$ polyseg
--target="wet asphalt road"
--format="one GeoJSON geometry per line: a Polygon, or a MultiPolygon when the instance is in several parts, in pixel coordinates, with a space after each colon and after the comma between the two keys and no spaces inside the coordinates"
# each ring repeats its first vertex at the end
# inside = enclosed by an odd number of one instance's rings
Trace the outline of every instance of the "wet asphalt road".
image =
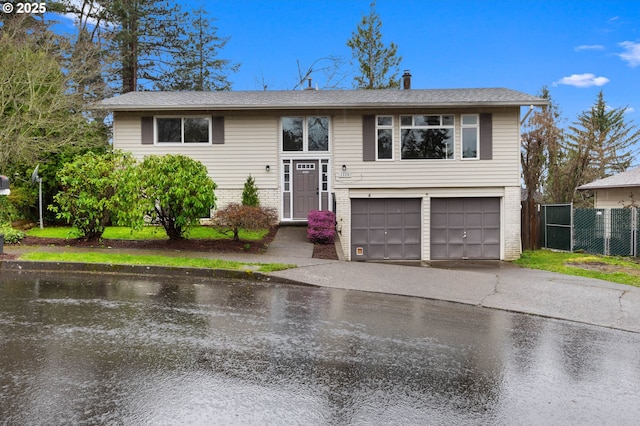
{"type": "Polygon", "coordinates": [[[640,335],[623,331],[418,298],[333,289],[222,280],[218,282],[180,279],[137,279],[124,277],[3,272],[0,278],[0,424],[438,424],[636,424],[640,415],[640,335]]]}

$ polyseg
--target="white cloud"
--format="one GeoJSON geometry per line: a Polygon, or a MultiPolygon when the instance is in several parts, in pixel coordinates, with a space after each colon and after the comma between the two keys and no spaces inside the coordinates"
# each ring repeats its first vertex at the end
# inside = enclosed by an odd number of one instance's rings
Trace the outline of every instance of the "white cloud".
{"type": "Polygon", "coordinates": [[[553,84],[556,85],[568,85],[580,88],[586,88],[594,86],[602,86],[606,84],[611,80],[605,77],[597,77],[593,74],[589,73],[585,73],[583,74],[574,74],[568,77],[564,77],[558,81],[553,84]]]}
{"type": "Polygon", "coordinates": [[[618,44],[625,49],[625,52],[618,55],[620,58],[628,62],[631,67],[635,67],[640,65],[640,43],[635,43],[629,41],[625,41],[618,44]]]}
{"type": "Polygon", "coordinates": [[[627,114],[635,112],[635,109],[632,107],[628,107],[625,109],[625,113],[627,113],[627,114]]]}
{"type": "Polygon", "coordinates": [[[592,50],[603,50],[605,49],[603,45],[581,45],[574,48],[575,51],[592,50]]]}
{"type": "MultiPolygon", "coordinates": [[[[70,6],[76,10],[81,12],[85,19],[89,24],[93,26],[97,25],[97,21],[95,19],[87,17],[90,13],[102,10],[101,6],[92,2],[84,2],[81,0],[70,0],[70,6]]],[[[63,17],[76,23],[78,22],[78,17],[76,13],[64,13],[66,14],[61,14],[63,17]]]]}

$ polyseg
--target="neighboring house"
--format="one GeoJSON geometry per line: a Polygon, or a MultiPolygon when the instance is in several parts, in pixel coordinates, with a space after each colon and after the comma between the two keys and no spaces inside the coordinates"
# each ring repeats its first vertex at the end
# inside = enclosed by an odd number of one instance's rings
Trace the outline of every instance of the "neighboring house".
{"type": "Polygon", "coordinates": [[[577,190],[592,190],[594,193],[594,208],[619,208],[633,206],[640,207],[640,167],[638,167],[606,178],[600,179],[578,187],[577,190]]]}
{"type": "Polygon", "coordinates": [[[255,178],[262,204],[277,208],[282,223],[305,221],[311,209],[335,210],[337,218],[337,229],[346,258],[352,260],[514,259],[520,256],[520,106],[545,105],[546,100],[511,90],[489,89],[415,90],[200,92],[133,92],[102,101],[103,108],[113,111],[113,148],[132,152],[137,158],[174,152],[188,155],[202,162],[217,185],[218,207],[240,201],[244,182],[249,174],[255,178]]]}

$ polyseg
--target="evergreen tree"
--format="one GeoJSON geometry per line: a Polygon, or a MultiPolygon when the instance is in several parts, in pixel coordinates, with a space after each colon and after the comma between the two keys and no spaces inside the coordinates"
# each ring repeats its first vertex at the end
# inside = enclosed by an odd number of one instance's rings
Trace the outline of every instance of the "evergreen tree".
{"type": "Polygon", "coordinates": [[[242,205],[247,206],[259,206],[260,202],[259,203],[258,189],[255,184],[255,179],[250,175],[249,175],[244,185],[242,196],[242,205]]]}
{"type": "Polygon", "coordinates": [[[179,50],[179,43],[182,41],[186,25],[186,17],[177,4],[172,4],[167,0],[151,0],[147,1],[125,0],[108,0],[101,3],[106,11],[106,20],[115,27],[113,38],[114,48],[119,54],[118,60],[114,63],[116,76],[121,80],[123,93],[143,89],[146,81],[153,83],[160,80],[162,75],[172,66],[172,55],[179,50]]]}
{"type": "Polygon", "coordinates": [[[238,70],[239,66],[217,56],[229,39],[217,36],[217,29],[202,7],[188,14],[179,5],[169,0],[85,0],[81,3],[70,0],[63,0],[67,11],[76,14],[79,33],[85,35],[77,39],[87,45],[93,44],[99,47],[104,71],[108,81],[117,85],[121,93],[152,88],[158,90],[229,90],[231,85],[227,75],[238,70]]]}
{"type": "Polygon", "coordinates": [[[218,91],[231,89],[231,83],[228,78],[229,72],[236,72],[239,68],[239,64],[232,64],[228,59],[219,59],[218,54],[225,46],[230,37],[222,38],[217,35],[218,28],[211,24],[212,20],[207,17],[207,12],[202,7],[192,12],[193,19],[191,28],[187,30],[179,47],[173,55],[173,67],[154,83],[154,88],[158,90],[201,91],[218,91]]]}
{"type": "Polygon", "coordinates": [[[576,187],[594,180],[604,178],[623,171],[630,167],[637,151],[635,144],[640,141],[640,130],[631,122],[625,122],[625,108],[608,108],[601,90],[598,98],[589,111],[582,112],[576,121],[569,128],[570,132],[567,136],[565,151],[565,160],[560,172],[567,183],[565,196],[566,200],[581,203],[585,201],[589,194],[575,193],[576,187]]]}
{"type": "Polygon", "coordinates": [[[399,88],[401,83],[398,77],[399,67],[402,57],[397,55],[397,45],[392,41],[388,47],[383,44],[381,31],[382,23],[375,9],[375,1],[370,4],[369,14],[364,16],[351,38],[347,41],[347,45],[352,49],[353,58],[358,62],[359,74],[354,78],[355,82],[354,86],[358,89],[376,89],[399,88]]]}
{"type": "Polygon", "coordinates": [[[552,177],[555,183],[550,201],[555,203],[572,202],[578,205],[589,206],[591,194],[587,192],[575,192],[578,186],[622,172],[630,167],[637,152],[636,144],[640,141],[640,130],[631,122],[625,121],[625,108],[608,108],[604,99],[604,95],[602,91],[598,94],[598,98],[590,110],[581,113],[576,121],[568,128],[568,132],[555,155],[556,170],[549,169],[549,182],[552,177]]]}

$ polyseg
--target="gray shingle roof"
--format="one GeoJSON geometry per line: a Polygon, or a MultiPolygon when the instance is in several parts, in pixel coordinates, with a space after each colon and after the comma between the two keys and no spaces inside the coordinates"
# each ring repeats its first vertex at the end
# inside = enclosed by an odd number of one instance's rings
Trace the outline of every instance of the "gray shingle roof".
{"type": "Polygon", "coordinates": [[[103,109],[117,111],[150,110],[167,110],[171,109],[190,110],[206,109],[211,110],[289,109],[321,108],[326,109],[393,107],[444,107],[467,106],[512,106],[543,105],[548,104],[546,100],[516,91],[502,88],[484,88],[480,89],[376,90],[343,90],[253,91],[201,92],[131,92],[102,101],[98,106],[103,109]]]}
{"type": "Polygon", "coordinates": [[[640,167],[638,167],[606,178],[600,179],[578,187],[577,190],[591,190],[596,189],[619,188],[640,186],[640,167]]]}

